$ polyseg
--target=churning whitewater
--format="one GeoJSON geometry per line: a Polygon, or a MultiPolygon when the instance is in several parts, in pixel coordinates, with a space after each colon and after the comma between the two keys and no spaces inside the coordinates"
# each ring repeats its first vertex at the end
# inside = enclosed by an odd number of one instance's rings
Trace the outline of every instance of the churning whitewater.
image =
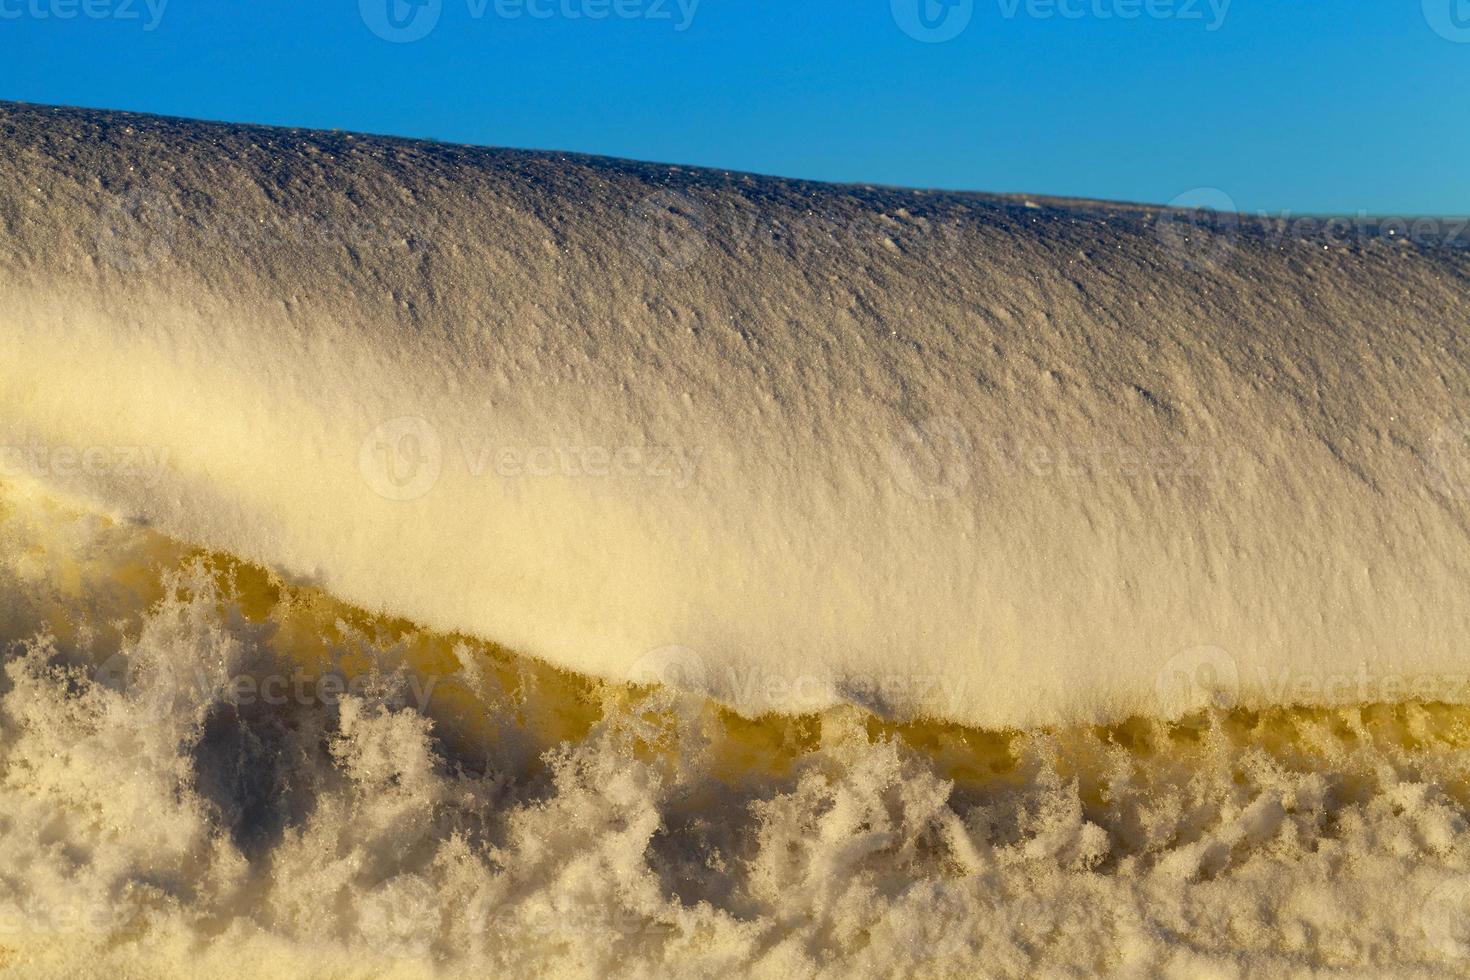
{"type": "Polygon", "coordinates": [[[1441,705],[1369,705],[1329,710],[1209,711],[1188,719],[1002,733],[945,726],[887,726],[851,707],[751,723],[692,694],[582,682],[466,638],[438,637],[367,617],[315,591],[13,487],[0,504],[0,572],[10,650],[0,680],[0,974],[22,977],[482,977],[488,974],[581,977],[1222,977],[1462,975],[1470,963],[1470,712],[1441,705]]]}
{"type": "Polygon", "coordinates": [[[831,185],[582,157],[0,103],[0,976],[1085,976],[1440,976],[1470,971],[1470,413],[1470,255],[1368,222],[1346,240],[1249,218],[1100,203],[831,185]]]}

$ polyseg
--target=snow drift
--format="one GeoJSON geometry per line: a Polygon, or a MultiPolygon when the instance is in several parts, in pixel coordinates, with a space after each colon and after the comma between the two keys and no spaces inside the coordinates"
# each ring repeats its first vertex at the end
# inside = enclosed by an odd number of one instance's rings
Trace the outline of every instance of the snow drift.
{"type": "Polygon", "coordinates": [[[0,138],[0,435],[7,471],[188,541],[262,562],[366,607],[489,639],[579,673],[694,687],[751,714],[853,701],[875,711],[993,726],[1081,723],[1225,704],[1465,701],[1470,564],[1464,413],[1470,402],[1470,262],[1464,252],[1361,226],[1354,235],[1305,237],[1256,220],[1117,205],[833,186],[603,159],[3,105],[0,138]]]}

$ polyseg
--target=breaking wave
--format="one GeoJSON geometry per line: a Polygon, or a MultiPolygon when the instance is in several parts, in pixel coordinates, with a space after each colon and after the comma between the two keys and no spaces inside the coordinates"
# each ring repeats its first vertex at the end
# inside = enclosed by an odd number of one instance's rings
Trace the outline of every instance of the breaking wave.
{"type": "Polygon", "coordinates": [[[661,685],[616,685],[566,674],[485,644],[371,617],[311,589],[44,497],[7,490],[0,556],[9,642],[0,694],[0,963],[28,975],[483,976],[487,971],[560,976],[1133,976],[1442,975],[1470,964],[1470,712],[1449,706],[1408,702],[1332,709],[1210,710],[1173,723],[1139,719],[1115,726],[1003,731],[884,721],[853,708],[752,720],[661,685]]]}

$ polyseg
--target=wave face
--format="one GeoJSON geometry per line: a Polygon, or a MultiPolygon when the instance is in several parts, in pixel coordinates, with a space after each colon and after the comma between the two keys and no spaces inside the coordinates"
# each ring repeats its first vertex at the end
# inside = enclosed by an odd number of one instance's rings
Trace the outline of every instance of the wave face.
{"type": "Polygon", "coordinates": [[[482,638],[584,675],[624,681],[652,675],[755,716],[854,704],[887,716],[1020,728],[1175,716],[1197,707],[1463,700],[1470,571],[1466,255],[1365,225],[1345,240],[1245,219],[1110,205],[842,187],[596,159],[7,105],[0,108],[1,435],[7,470],[183,540],[263,564],[367,609],[482,638]]]}
{"type": "Polygon", "coordinates": [[[7,651],[0,674],[0,974],[30,977],[482,977],[486,976],[1039,977],[1463,976],[1470,952],[1470,711],[1417,703],[1259,712],[1213,708],[1174,724],[1157,720],[1006,733],[930,724],[891,725],[849,707],[751,722],[694,694],[581,680],[468,638],[438,636],[356,611],[313,589],[39,494],[0,484],[0,573],[7,651]]]}

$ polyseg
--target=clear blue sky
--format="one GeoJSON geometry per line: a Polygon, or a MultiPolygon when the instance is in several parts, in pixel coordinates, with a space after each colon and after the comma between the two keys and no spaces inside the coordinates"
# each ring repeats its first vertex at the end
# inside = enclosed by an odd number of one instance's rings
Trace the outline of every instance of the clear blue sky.
{"type": "Polygon", "coordinates": [[[493,145],[571,150],[830,180],[1164,201],[1198,186],[1219,187],[1243,210],[1470,214],[1470,0],[1231,0],[1219,0],[496,0],[0,0],[0,99],[137,110],[226,120],[350,129],[493,145]]]}

